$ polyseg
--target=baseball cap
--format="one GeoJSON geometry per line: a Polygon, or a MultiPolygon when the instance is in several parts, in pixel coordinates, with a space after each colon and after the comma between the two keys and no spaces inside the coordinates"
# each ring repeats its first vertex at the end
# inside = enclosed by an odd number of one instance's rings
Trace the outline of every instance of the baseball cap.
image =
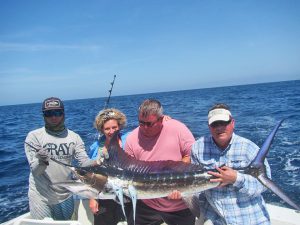
{"type": "Polygon", "coordinates": [[[57,109],[64,110],[64,106],[62,101],[59,98],[55,97],[51,97],[49,98],[48,98],[43,101],[42,109],[43,113],[44,111],[53,110],[57,109]]]}
{"type": "Polygon", "coordinates": [[[208,123],[210,126],[213,122],[218,121],[224,121],[228,122],[231,118],[231,112],[229,110],[221,108],[217,108],[215,109],[214,109],[210,111],[209,110],[208,117],[208,123]]]}

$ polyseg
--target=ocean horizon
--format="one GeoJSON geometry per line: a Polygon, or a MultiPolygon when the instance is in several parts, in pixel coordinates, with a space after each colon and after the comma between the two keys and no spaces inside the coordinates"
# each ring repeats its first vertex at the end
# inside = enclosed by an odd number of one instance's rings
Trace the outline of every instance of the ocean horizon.
{"type": "MultiPolygon", "coordinates": [[[[127,94],[121,95],[112,95],[112,97],[121,97],[128,96],[147,95],[156,94],[169,93],[181,91],[189,91],[198,90],[213,89],[218,88],[235,87],[242,86],[257,85],[261,85],[275,83],[299,81],[297,80],[284,80],[280,81],[275,81],[267,82],[255,83],[241,84],[237,84],[222,86],[204,87],[200,88],[186,89],[175,90],[167,91],[163,91],[144,93],[127,94]]],[[[68,99],[64,99],[61,97],[54,94],[54,95],[48,97],[58,97],[65,102],[66,101],[82,100],[97,99],[103,100],[103,106],[108,97],[107,96],[95,97],[82,98],[68,99]]],[[[29,102],[25,103],[21,103],[11,104],[0,105],[0,107],[7,106],[27,105],[30,104],[41,104],[41,102],[29,102]]],[[[112,93],[114,92],[112,89],[112,93]]]]}
{"type": "MultiPolygon", "coordinates": [[[[112,96],[109,103],[109,107],[117,108],[124,112],[128,121],[125,131],[129,131],[138,126],[137,115],[138,106],[145,98],[155,98],[162,102],[164,113],[186,124],[196,139],[209,133],[207,125],[207,111],[214,103],[221,102],[229,105],[236,122],[235,133],[248,138],[260,146],[279,120],[285,119],[275,137],[267,158],[271,168],[273,181],[281,187],[300,206],[300,125],[300,80],[277,82],[195,89],[119,96],[112,96]]],[[[24,141],[28,132],[43,126],[43,121],[40,103],[31,103],[0,106],[0,203],[1,207],[0,216],[0,223],[4,222],[29,211],[27,194],[28,186],[29,166],[24,151],[24,141]]],[[[97,133],[93,125],[94,119],[98,112],[104,107],[107,97],[70,100],[65,100],[66,124],[68,128],[76,132],[82,137],[87,149],[97,137],[97,133]]],[[[263,194],[267,203],[288,207],[283,201],[269,191],[263,194]]]]}

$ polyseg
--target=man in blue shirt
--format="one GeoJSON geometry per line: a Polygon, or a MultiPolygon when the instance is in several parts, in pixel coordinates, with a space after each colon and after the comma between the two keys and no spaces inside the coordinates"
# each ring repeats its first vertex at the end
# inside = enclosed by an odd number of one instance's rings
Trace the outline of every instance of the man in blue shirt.
{"type": "MultiPolygon", "coordinates": [[[[206,201],[203,207],[204,218],[208,223],[216,225],[223,224],[237,225],[244,224],[270,224],[270,218],[266,208],[264,200],[261,194],[266,189],[257,179],[250,175],[244,174],[234,169],[247,167],[257,154],[259,147],[249,140],[235,134],[234,131],[235,120],[232,116],[228,106],[224,104],[216,104],[209,110],[208,117],[208,125],[211,135],[199,138],[193,145],[191,159],[193,164],[202,164],[206,169],[211,170],[215,169],[219,172],[208,172],[216,177],[210,181],[221,183],[217,188],[211,189],[204,192],[204,196],[200,194],[200,199],[205,196],[206,201]]],[[[265,159],[265,163],[268,177],[270,177],[270,167],[265,159]]]]}

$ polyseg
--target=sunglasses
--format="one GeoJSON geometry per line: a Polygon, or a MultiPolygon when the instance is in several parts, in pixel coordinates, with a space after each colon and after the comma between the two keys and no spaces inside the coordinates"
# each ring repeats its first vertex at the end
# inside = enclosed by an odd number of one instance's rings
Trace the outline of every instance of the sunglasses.
{"type": "Polygon", "coordinates": [[[210,126],[214,128],[221,126],[227,126],[233,121],[231,120],[227,121],[219,121],[213,122],[210,126]]]}
{"type": "Polygon", "coordinates": [[[112,111],[108,111],[103,113],[99,116],[103,116],[103,120],[105,121],[110,119],[114,119],[116,115],[116,113],[112,111]]]}
{"type": "Polygon", "coordinates": [[[161,119],[159,118],[154,122],[147,122],[140,120],[139,121],[139,125],[145,127],[143,126],[152,127],[156,124],[154,123],[156,123],[161,119]]]}
{"type": "Polygon", "coordinates": [[[50,117],[54,116],[55,117],[59,117],[63,115],[64,113],[64,111],[60,110],[48,110],[43,112],[44,117],[50,117]]]}

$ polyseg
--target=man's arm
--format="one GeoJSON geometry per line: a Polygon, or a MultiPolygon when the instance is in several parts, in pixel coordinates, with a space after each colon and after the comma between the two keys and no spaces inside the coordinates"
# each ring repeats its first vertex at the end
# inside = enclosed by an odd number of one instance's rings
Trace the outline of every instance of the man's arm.
{"type": "Polygon", "coordinates": [[[37,176],[42,174],[46,169],[47,168],[47,164],[43,161],[38,158],[36,149],[31,146],[39,146],[35,148],[41,148],[40,144],[35,142],[37,141],[37,138],[31,133],[29,133],[26,138],[24,145],[25,153],[31,170],[33,175],[37,176]],[[29,145],[25,143],[29,143],[31,145],[29,145]]]}
{"type": "Polygon", "coordinates": [[[80,166],[88,166],[97,165],[97,160],[93,160],[88,157],[85,147],[84,143],[81,138],[77,133],[75,137],[73,137],[77,140],[74,140],[76,144],[75,149],[74,156],[75,158],[78,162],[80,166]]]}

